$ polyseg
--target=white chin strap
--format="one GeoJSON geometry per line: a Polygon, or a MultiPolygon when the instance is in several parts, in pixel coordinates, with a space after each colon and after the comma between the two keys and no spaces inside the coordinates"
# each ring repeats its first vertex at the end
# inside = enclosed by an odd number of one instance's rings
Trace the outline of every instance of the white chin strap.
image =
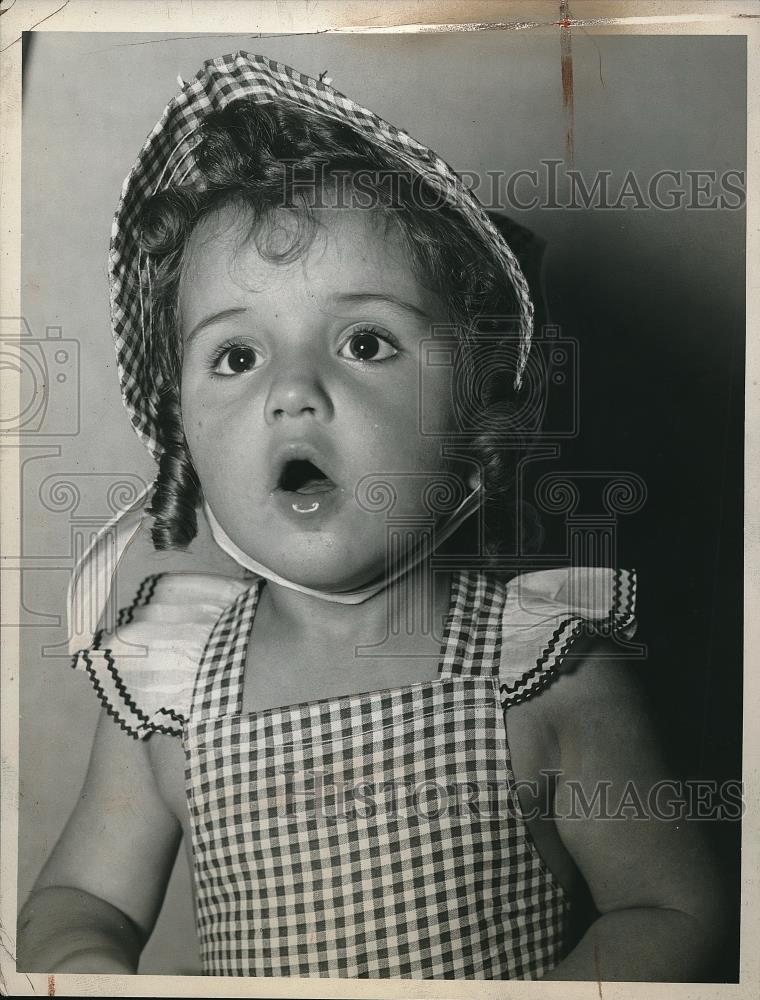
{"type": "MultiPolygon", "coordinates": [[[[371,583],[359,589],[337,592],[322,591],[302,585],[284,578],[243,552],[227,534],[214,516],[208,504],[204,502],[204,511],[216,544],[239,564],[246,569],[275,583],[300,593],[334,603],[349,604],[361,603],[374,596],[395,580],[406,573],[432,552],[434,546],[424,542],[408,553],[392,573],[379,577],[371,583]]],[[[483,500],[482,486],[478,485],[443,523],[435,528],[435,546],[439,545],[446,539],[469,517],[479,508],[483,500]]]]}
{"type": "MultiPolygon", "coordinates": [[[[68,601],[69,651],[73,654],[89,645],[105,609],[117,568],[126,550],[137,535],[146,516],[144,505],[153,487],[146,487],[130,506],[100,530],[87,550],[78,561],[69,582],[68,601]]],[[[229,537],[215,518],[208,505],[204,504],[205,515],[217,545],[243,567],[273,582],[301,593],[335,603],[354,604],[366,601],[416,565],[432,552],[433,545],[424,542],[406,555],[393,573],[380,577],[363,588],[341,592],[326,592],[307,587],[281,577],[244,553],[229,537]]],[[[459,525],[476,511],[483,501],[483,487],[477,486],[435,532],[435,545],[439,545],[457,529],[459,525]]]]}

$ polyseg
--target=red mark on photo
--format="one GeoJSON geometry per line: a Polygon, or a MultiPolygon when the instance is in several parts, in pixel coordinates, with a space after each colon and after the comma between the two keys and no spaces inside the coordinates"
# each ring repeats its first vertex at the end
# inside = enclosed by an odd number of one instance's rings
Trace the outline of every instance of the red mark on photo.
{"type": "Polygon", "coordinates": [[[568,15],[568,5],[567,0],[560,0],[560,19],[557,23],[560,29],[561,74],[563,105],[566,120],[565,141],[566,158],[572,166],[574,157],[574,109],[573,70],[570,25],[571,21],[568,15]]]}

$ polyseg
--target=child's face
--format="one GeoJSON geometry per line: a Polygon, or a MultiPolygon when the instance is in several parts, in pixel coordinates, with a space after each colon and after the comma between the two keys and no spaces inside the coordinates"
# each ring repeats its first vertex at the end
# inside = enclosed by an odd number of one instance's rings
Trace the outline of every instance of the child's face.
{"type": "MultiPolygon", "coordinates": [[[[182,376],[182,413],[187,442],[207,501],[224,530],[243,551],[286,578],[307,586],[337,591],[356,587],[382,572],[385,566],[387,511],[368,511],[355,494],[359,482],[370,474],[387,479],[398,498],[391,515],[408,521],[429,517],[423,502],[424,479],[451,467],[440,455],[440,438],[422,435],[419,430],[420,342],[431,335],[431,324],[448,322],[441,299],[418,283],[393,227],[387,232],[369,213],[357,209],[322,211],[315,240],[299,259],[285,264],[263,259],[252,238],[241,245],[240,212],[231,206],[194,232],[179,297],[184,353],[182,376]]],[[[450,367],[434,367],[425,373],[425,415],[440,429],[453,430],[450,367]]],[[[277,216],[280,238],[293,232],[294,218],[284,211],[277,216]]],[[[258,238],[278,242],[278,230],[272,228],[258,238]]]]}

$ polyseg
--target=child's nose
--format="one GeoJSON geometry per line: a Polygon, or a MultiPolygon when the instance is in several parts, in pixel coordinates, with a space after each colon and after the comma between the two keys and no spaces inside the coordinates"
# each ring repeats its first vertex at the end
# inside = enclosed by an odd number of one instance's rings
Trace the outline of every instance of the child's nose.
{"type": "Polygon", "coordinates": [[[281,375],[272,382],[266,402],[265,415],[267,423],[273,424],[286,417],[297,418],[303,416],[309,416],[325,422],[332,417],[333,407],[329,396],[321,381],[304,367],[281,375]]]}

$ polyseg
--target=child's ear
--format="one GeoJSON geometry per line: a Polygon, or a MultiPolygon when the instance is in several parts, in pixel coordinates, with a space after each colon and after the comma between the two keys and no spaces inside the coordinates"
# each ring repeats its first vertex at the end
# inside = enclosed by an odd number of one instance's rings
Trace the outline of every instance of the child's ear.
{"type": "Polygon", "coordinates": [[[463,458],[460,454],[455,454],[449,461],[449,471],[453,473],[467,488],[470,491],[477,489],[482,484],[482,470],[479,464],[474,466],[472,457],[463,458]]]}
{"type": "Polygon", "coordinates": [[[460,481],[466,484],[468,490],[472,491],[480,486],[482,481],[481,470],[478,466],[473,466],[472,461],[467,461],[457,458],[451,468],[460,481]]]}

